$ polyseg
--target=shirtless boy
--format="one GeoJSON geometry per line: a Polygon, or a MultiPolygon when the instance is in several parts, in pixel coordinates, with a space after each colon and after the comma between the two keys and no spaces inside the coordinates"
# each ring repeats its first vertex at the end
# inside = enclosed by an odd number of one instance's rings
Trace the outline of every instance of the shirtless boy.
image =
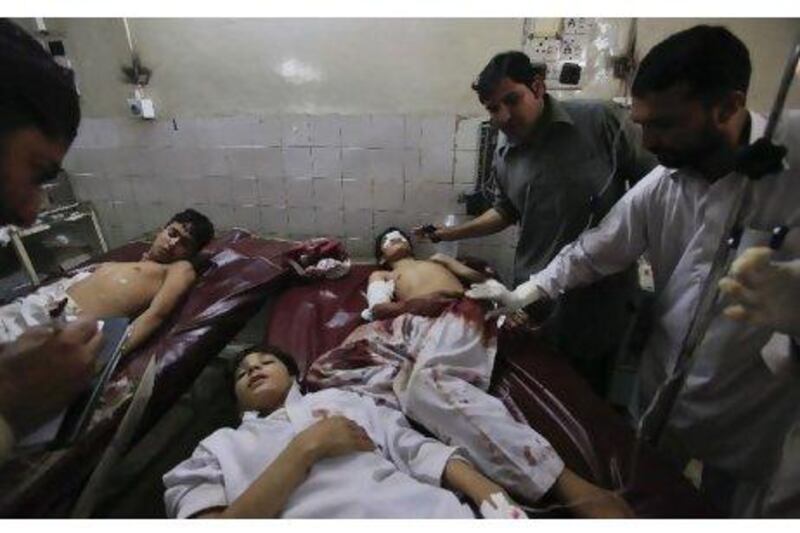
{"type": "Polygon", "coordinates": [[[633,513],[621,498],[584,480],[569,470],[549,443],[528,425],[515,420],[500,400],[487,393],[497,348],[497,330],[493,320],[487,320],[481,302],[462,297],[465,290],[460,280],[471,282],[486,276],[451,258],[438,254],[426,261],[414,258],[409,238],[397,228],[388,228],[376,240],[376,255],[389,269],[372,273],[368,289],[368,308],[362,316],[375,321],[357,328],[340,346],[317,359],[309,369],[307,384],[311,390],[332,387],[342,388],[375,398],[376,402],[402,410],[409,418],[423,425],[444,443],[459,446],[482,472],[521,501],[534,503],[550,490],[577,515],[585,517],[627,517],[633,513]]]}
{"type": "Polygon", "coordinates": [[[150,248],[138,262],[103,263],[41,288],[34,293],[0,308],[0,342],[11,342],[30,327],[48,323],[53,309],[64,308],[61,313],[68,321],[78,316],[99,319],[117,316],[137,317],[130,326],[129,336],[122,350],[127,353],[137,348],[161,325],[196,279],[196,272],[189,260],[214,236],[213,224],[203,215],[191,208],[175,215],[157,235],[150,248]]]}

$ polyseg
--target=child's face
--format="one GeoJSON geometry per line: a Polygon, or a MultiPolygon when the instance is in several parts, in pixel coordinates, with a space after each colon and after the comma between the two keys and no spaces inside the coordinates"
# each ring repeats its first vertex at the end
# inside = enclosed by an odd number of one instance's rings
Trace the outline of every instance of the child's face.
{"type": "Polygon", "coordinates": [[[274,356],[268,353],[253,352],[244,357],[235,371],[235,393],[240,411],[249,411],[254,410],[264,413],[269,413],[281,407],[292,384],[293,380],[284,364],[274,356]]]}

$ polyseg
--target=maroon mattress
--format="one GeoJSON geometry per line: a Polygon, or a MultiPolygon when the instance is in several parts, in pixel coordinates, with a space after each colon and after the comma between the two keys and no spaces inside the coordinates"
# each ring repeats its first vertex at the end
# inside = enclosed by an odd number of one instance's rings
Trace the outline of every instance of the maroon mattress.
{"type": "MultiPolygon", "coordinates": [[[[709,517],[718,516],[711,506],[689,482],[655,450],[649,447],[644,448],[635,476],[629,477],[631,457],[635,439],[634,433],[616,412],[594,393],[585,381],[541,341],[532,336],[514,339],[501,335],[497,362],[492,381],[492,392],[503,400],[515,416],[526,420],[553,444],[569,467],[581,475],[604,487],[617,489],[625,485],[624,496],[639,517],[709,517]]],[[[295,355],[302,373],[319,356],[340,343],[360,322],[360,312],[364,307],[367,278],[374,267],[359,264],[344,279],[318,282],[289,288],[271,302],[264,342],[275,345],[295,355]]]]}
{"type": "MultiPolygon", "coordinates": [[[[215,239],[201,252],[200,273],[198,280],[175,311],[170,321],[164,324],[147,343],[120,362],[114,378],[127,377],[133,384],[138,382],[152,354],[157,357],[158,367],[154,389],[137,437],[141,436],[158,418],[186,390],[209,360],[216,355],[259,309],[271,293],[282,288],[290,278],[290,271],[285,267],[284,254],[298,243],[291,241],[257,239],[245,231],[231,231],[215,239]]],[[[36,453],[10,461],[0,468],[0,517],[34,517],[63,515],[98,461],[121,419],[129,402],[125,402],[111,412],[109,417],[94,422],[84,436],[68,450],[36,453]]],[[[149,245],[135,241],[96,258],[93,262],[114,261],[137,261],[149,245]]]]}

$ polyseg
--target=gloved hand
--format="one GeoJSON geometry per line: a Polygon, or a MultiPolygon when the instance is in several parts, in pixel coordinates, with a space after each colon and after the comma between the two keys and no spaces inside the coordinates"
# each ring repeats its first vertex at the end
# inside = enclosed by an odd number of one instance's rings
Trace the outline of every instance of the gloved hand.
{"type": "Polygon", "coordinates": [[[498,492],[491,495],[489,500],[484,500],[480,506],[479,511],[484,519],[527,519],[527,516],[523,510],[515,505],[511,501],[506,498],[504,494],[498,492]]]}
{"type": "Polygon", "coordinates": [[[731,298],[732,303],[723,310],[724,314],[731,319],[746,321],[752,324],[766,326],[780,332],[800,337],[800,260],[780,262],[771,260],[772,250],[765,247],[755,247],[747,250],[733,263],[727,277],[720,280],[719,285],[721,292],[731,298]]]}
{"type": "Polygon", "coordinates": [[[506,314],[514,312],[523,308],[530,304],[539,300],[545,296],[544,292],[531,280],[518,286],[514,291],[510,291],[503,285],[495,280],[489,280],[479,284],[473,284],[469,290],[465,293],[467,297],[475,299],[487,299],[500,303],[500,308],[489,314],[492,316],[497,316],[501,314],[506,314]]]}

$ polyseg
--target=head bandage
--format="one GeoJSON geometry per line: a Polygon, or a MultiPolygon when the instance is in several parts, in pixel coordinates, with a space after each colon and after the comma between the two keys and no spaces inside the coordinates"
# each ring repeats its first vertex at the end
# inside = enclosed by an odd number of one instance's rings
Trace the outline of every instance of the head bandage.
{"type": "Polygon", "coordinates": [[[384,236],[381,242],[381,249],[383,249],[389,242],[394,241],[401,241],[409,243],[408,239],[400,232],[395,229],[384,236]]]}

